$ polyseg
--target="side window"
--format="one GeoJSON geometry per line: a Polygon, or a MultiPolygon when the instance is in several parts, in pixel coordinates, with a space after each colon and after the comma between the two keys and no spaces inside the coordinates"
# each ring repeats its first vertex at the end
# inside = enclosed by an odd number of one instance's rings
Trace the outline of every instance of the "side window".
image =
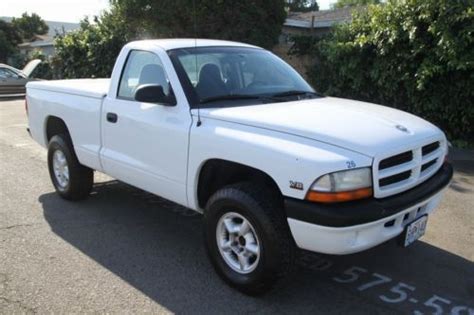
{"type": "Polygon", "coordinates": [[[171,91],[169,80],[164,70],[164,68],[158,56],[151,52],[134,50],[130,52],[126,62],[125,68],[123,70],[119,85],[118,93],[117,97],[124,99],[133,100],[137,89],[140,85],[149,84],[154,84],[162,86],[165,95],[169,95],[171,91]]]}

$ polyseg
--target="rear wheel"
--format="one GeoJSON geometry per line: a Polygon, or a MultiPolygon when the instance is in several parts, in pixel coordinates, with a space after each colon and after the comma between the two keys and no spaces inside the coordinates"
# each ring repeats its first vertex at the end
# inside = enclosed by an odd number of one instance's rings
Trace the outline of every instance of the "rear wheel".
{"type": "Polygon", "coordinates": [[[272,288],[278,281],[283,279],[292,269],[294,262],[295,248],[282,207],[273,194],[257,185],[250,183],[242,183],[225,187],[216,192],[208,201],[204,215],[204,230],[206,246],[210,259],[217,272],[227,283],[244,293],[251,295],[256,295],[264,293],[272,288]]]}
{"type": "Polygon", "coordinates": [[[80,164],[74,152],[72,144],[68,136],[64,134],[52,136],[48,146],[48,166],[51,179],[57,193],[63,198],[69,200],[78,200],[86,198],[89,194],[92,188],[93,182],[93,170],[80,164]]]}

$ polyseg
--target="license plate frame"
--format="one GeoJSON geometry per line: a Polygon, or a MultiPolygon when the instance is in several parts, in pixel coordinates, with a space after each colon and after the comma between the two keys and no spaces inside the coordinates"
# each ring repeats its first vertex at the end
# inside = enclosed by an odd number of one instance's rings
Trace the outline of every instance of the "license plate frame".
{"type": "Polygon", "coordinates": [[[411,245],[419,239],[425,234],[428,220],[428,215],[426,214],[412,221],[405,226],[403,236],[403,244],[402,242],[403,247],[407,247],[411,245]]]}

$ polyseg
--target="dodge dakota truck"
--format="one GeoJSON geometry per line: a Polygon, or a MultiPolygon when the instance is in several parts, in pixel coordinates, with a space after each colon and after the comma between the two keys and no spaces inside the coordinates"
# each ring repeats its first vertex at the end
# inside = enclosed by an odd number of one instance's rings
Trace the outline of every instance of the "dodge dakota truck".
{"type": "Polygon", "coordinates": [[[421,118],[392,108],[362,102],[320,95],[291,67],[272,53],[261,48],[236,42],[199,39],[163,39],[132,42],[124,46],[117,59],[110,79],[88,79],[33,82],[27,84],[26,108],[29,122],[28,129],[33,139],[48,150],[47,161],[51,180],[58,195],[69,200],[79,200],[87,197],[93,187],[93,171],[105,173],[119,180],[199,212],[203,215],[204,240],[209,257],[217,273],[230,285],[247,294],[260,294],[270,289],[291,271],[298,248],[321,253],[340,255],[362,251],[392,239],[407,247],[424,234],[429,217],[438,205],[454,171],[447,161],[447,139],[441,130],[421,118]]]}

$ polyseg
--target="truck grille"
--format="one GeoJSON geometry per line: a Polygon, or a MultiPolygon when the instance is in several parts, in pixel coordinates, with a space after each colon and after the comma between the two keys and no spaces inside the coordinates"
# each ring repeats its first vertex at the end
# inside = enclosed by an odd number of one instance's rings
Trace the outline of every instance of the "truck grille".
{"type": "Polygon", "coordinates": [[[412,151],[408,151],[385,159],[381,161],[379,165],[379,169],[382,170],[388,168],[408,162],[412,160],[413,158],[413,153],[412,151]]]}
{"type": "Polygon", "coordinates": [[[374,162],[374,193],[376,198],[381,198],[396,194],[407,190],[421,183],[433,175],[437,171],[444,161],[445,149],[445,144],[442,139],[437,141],[431,141],[417,146],[412,149],[377,159],[377,157],[374,162]]]}

